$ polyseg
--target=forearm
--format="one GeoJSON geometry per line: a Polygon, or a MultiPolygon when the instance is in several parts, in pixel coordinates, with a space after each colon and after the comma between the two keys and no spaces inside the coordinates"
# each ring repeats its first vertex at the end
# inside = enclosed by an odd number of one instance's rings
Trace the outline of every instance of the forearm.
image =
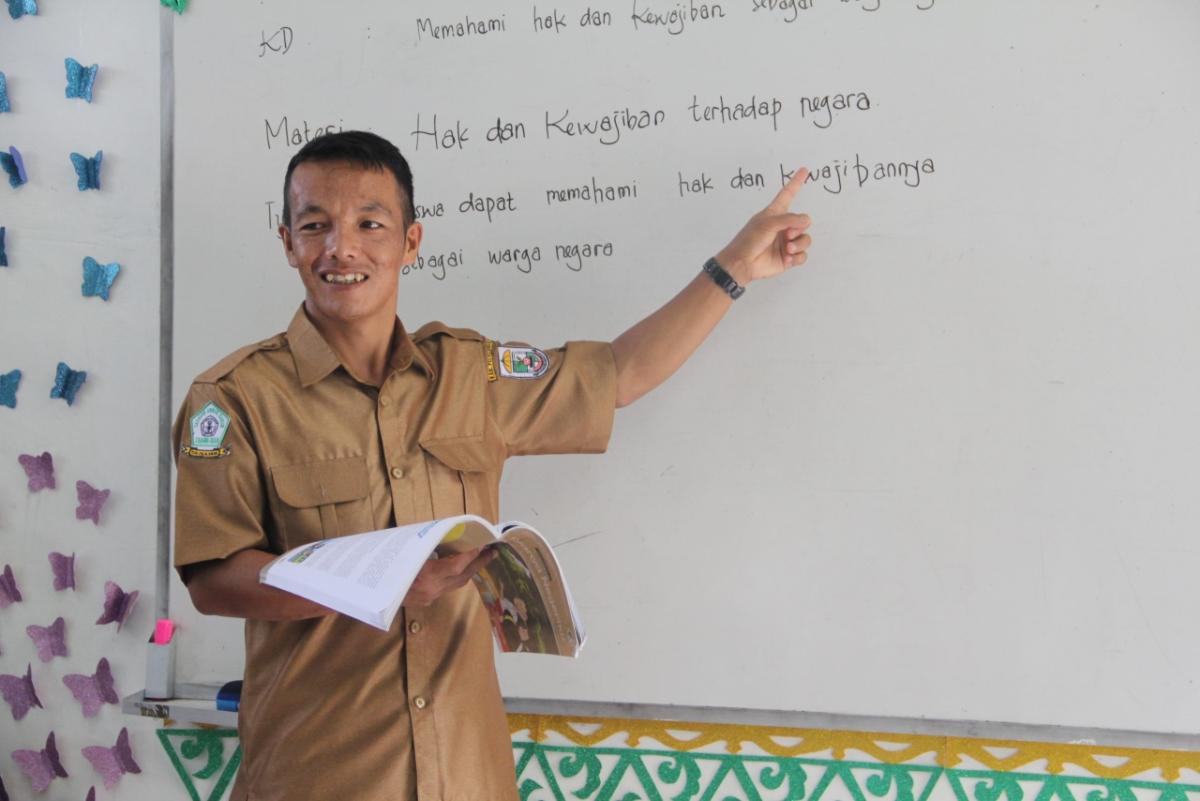
{"type": "Polygon", "coordinates": [[[729,295],[721,289],[704,273],[699,273],[684,289],[658,310],[623,333],[612,342],[617,378],[617,408],[629,405],[665,381],[692,355],[729,309],[733,302],[729,295]]]}
{"type": "Polygon", "coordinates": [[[265,551],[251,549],[239,552],[227,558],[195,565],[189,572],[187,586],[196,609],[204,614],[253,619],[280,621],[312,618],[335,614],[332,610],[295,595],[260,583],[259,574],[262,568],[277,556],[265,551]]]}
{"type": "MultiPolygon", "coordinates": [[[[669,378],[695,351],[729,309],[733,299],[706,274],[701,272],[677,295],[659,310],[635,325],[612,342],[617,378],[617,408],[630,404],[669,378]]],[[[808,176],[808,170],[798,169],[768,206],[752,217],[715,259],[741,288],[758,279],[767,278],[804,263],[811,237],[804,233],[811,223],[808,215],[790,213],[790,203],[808,176]]]]}

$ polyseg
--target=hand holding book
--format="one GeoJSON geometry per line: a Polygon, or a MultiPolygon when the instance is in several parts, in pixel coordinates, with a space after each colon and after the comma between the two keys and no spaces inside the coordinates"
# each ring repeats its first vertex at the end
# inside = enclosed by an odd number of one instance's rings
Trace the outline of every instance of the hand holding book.
{"type": "Polygon", "coordinates": [[[496,558],[496,552],[485,545],[471,550],[449,556],[445,558],[428,559],[418,573],[404,598],[402,605],[426,607],[446,593],[458,589],[471,581],[479,571],[496,558]]]}
{"type": "Polygon", "coordinates": [[[427,605],[443,594],[472,581],[489,615],[496,641],[502,651],[576,656],[587,638],[551,547],[536,530],[515,522],[496,527],[476,516],[464,515],[450,518],[309,543],[284,554],[263,567],[259,581],[303,597],[386,631],[390,628],[402,604],[427,605]],[[435,548],[441,557],[430,561],[435,548]]]}

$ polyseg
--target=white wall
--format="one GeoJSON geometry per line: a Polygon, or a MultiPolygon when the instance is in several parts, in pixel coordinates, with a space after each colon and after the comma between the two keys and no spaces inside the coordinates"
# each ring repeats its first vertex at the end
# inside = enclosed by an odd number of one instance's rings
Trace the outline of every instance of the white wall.
{"type": "Polygon", "coordinates": [[[23,371],[16,410],[0,407],[0,566],[11,564],[25,601],[0,611],[0,673],[22,675],[32,662],[35,687],[44,706],[15,723],[6,704],[0,710],[0,773],[11,798],[32,798],[28,782],[11,759],[13,749],[40,748],[52,729],[69,778],[54,781],[47,798],[82,798],[93,784],[100,799],[186,797],[153,732],[158,723],[122,715],[118,707],[107,704],[96,718],[86,719],[61,678],[67,673],[93,673],[101,656],[110,660],[118,692],[126,695],[144,686],[144,645],[154,618],[159,325],[159,5],[96,0],[86,3],[42,2],[40,15],[14,21],[0,14],[0,69],[6,73],[13,112],[0,115],[0,146],[15,145],[23,153],[31,181],[17,190],[0,184],[0,224],[7,228],[9,267],[0,269],[0,372],[23,371]],[[87,745],[112,746],[122,726],[130,729],[134,755],[144,771],[107,792],[80,750],[87,745]],[[58,616],[65,618],[69,656],[41,664],[25,631],[27,624],[48,625],[58,616]],[[141,594],[131,618],[118,634],[114,625],[97,626],[108,579],[141,594]],[[108,302],[81,296],[83,257],[123,265],[108,302]],[[65,57],[101,65],[92,103],[65,99],[65,57]],[[29,494],[17,455],[53,453],[58,488],[29,494]],[[112,490],[99,526],[75,520],[76,479],[112,490]],[[103,149],[102,191],[80,193],[68,155],[72,150],[89,155],[103,149]],[[73,407],[48,397],[59,360],[89,373],[73,407]],[[77,591],[53,591],[48,552],[76,553],[77,591]]]}

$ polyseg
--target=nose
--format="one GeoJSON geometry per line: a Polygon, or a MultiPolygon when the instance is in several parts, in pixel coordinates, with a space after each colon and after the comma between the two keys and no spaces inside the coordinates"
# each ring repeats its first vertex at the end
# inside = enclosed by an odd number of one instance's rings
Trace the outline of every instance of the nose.
{"type": "Polygon", "coordinates": [[[356,226],[346,226],[334,224],[330,226],[324,245],[326,258],[341,263],[351,263],[357,261],[361,254],[359,234],[356,226]]]}

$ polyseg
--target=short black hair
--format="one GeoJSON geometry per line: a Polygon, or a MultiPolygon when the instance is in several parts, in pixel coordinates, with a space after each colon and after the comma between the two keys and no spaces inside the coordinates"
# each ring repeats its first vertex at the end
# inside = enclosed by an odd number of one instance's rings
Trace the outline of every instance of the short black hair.
{"type": "Polygon", "coordinates": [[[346,162],[366,169],[387,170],[393,175],[402,191],[404,225],[406,229],[415,219],[412,175],[409,165],[396,146],[386,139],[371,132],[355,130],[323,134],[312,139],[297,152],[289,162],[284,181],[282,223],[290,229],[290,181],[296,166],[306,162],[346,162]]]}

